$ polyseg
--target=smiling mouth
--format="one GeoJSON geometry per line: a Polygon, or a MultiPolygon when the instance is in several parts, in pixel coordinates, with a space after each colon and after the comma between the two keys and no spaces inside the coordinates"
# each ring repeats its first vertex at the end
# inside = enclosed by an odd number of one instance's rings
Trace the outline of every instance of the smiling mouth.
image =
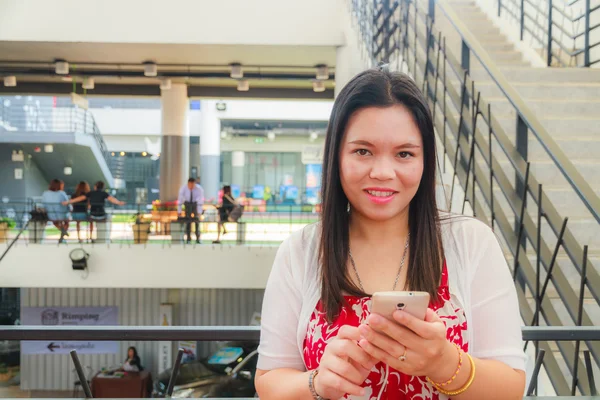
{"type": "Polygon", "coordinates": [[[397,192],[392,191],[388,191],[370,190],[365,190],[367,193],[373,196],[377,197],[381,197],[386,198],[384,197],[389,197],[396,193],[397,192]]]}

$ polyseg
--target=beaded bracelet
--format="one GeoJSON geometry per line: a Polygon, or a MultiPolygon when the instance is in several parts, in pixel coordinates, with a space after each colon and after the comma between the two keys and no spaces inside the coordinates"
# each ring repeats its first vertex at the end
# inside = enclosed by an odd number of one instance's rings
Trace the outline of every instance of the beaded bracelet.
{"type": "Polygon", "coordinates": [[[457,344],[454,344],[458,352],[459,356],[459,360],[457,368],[453,376],[448,380],[446,382],[440,383],[435,382],[428,377],[426,377],[426,380],[433,385],[437,387],[442,387],[446,386],[454,381],[458,375],[461,369],[462,365],[462,352],[460,348],[457,344]]]}
{"type": "Polygon", "coordinates": [[[464,386],[456,390],[452,391],[447,391],[439,387],[434,384],[434,386],[438,391],[440,393],[450,397],[453,397],[463,393],[464,392],[469,389],[473,382],[475,377],[475,364],[473,358],[467,353],[465,353],[469,359],[471,367],[471,372],[469,377],[467,381],[464,386]]]}
{"type": "Polygon", "coordinates": [[[317,375],[318,375],[319,371],[317,368],[310,373],[308,385],[309,385],[309,389],[314,400],[327,400],[325,399],[319,395],[317,393],[314,387],[314,380],[317,375]]]}

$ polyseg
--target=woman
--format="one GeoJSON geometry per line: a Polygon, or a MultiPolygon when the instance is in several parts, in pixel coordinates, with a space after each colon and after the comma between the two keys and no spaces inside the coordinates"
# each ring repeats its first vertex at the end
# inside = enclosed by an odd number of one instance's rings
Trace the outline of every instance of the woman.
{"type": "Polygon", "coordinates": [[[50,183],[48,190],[44,191],[42,195],[42,201],[44,209],[47,211],[48,217],[53,224],[61,233],[59,240],[59,243],[65,243],[64,237],[68,236],[69,218],[69,207],[63,202],[69,198],[64,191],[64,182],[54,178],[50,183]]]}
{"type": "Polygon", "coordinates": [[[217,239],[212,244],[220,244],[221,230],[225,234],[227,234],[224,223],[228,222],[229,215],[231,211],[235,206],[235,201],[232,197],[231,192],[231,186],[227,185],[223,187],[222,205],[218,207],[219,215],[218,230],[218,234],[217,239]]]}
{"type": "Polygon", "coordinates": [[[129,347],[127,357],[122,367],[124,371],[134,372],[138,372],[143,371],[143,367],[141,365],[141,361],[136,348],[132,346],[133,347],[129,347]]]}
{"type": "MultiPolygon", "coordinates": [[[[78,202],[73,203],[72,218],[75,222],[76,220],[77,236],[78,240],[81,244],[82,240],[80,237],[80,226],[82,221],[88,221],[88,207],[89,205],[87,199],[78,202]]],[[[90,187],[88,183],[82,180],[76,187],[75,192],[72,194],[71,199],[74,199],[78,197],[83,196],[90,192],[90,187]]],[[[91,236],[91,229],[90,231],[90,238],[91,236]]]]}
{"type": "Polygon", "coordinates": [[[261,399],[408,399],[522,399],[525,380],[519,313],[515,289],[501,249],[492,231],[478,220],[465,217],[440,217],[435,200],[436,153],[433,122],[425,99],[413,81],[406,75],[373,69],[359,74],[344,87],[335,101],[328,127],[324,153],[322,188],[322,221],[296,232],[280,246],[267,284],[263,305],[256,388],[261,399]],[[432,298],[424,321],[397,310],[392,321],[370,313],[370,294],[390,290],[427,291],[432,298]]]}
{"type": "Polygon", "coordinates": [[[105,201],[108,201],[113,204],[121,206],[125,205],[125,202],[121,201],[104,191],[104,181],[97,181],[93,190],[72,199],[62,204],[73,204],[78,202],[87,201],[90,205],[90,238],[93,230],[93,221],[105,221],[107,218],[105,207],[105,201]]]}

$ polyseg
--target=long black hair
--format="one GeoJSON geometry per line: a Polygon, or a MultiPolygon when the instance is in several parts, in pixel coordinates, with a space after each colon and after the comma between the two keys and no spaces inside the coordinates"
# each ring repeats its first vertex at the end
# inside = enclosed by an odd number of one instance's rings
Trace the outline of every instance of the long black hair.
{"type": "Polygon", "coordinates": [[[129,359],[129,350],[133,350],[134,355],[133,356],[133,360],[136,361],[138,366],[139,366],[140,362],[140,358],[137,351],[136,347],[132,346],[128,348],[127,355],[125,361],[128,361],[129,359]]]}
{"type": "Polygon", "coordinates": [[[350,117],[359,110],[370,107],[386,107],[401,104],[410,112],[422,136],[424,159],[423,173],[419,187],[409,206],[410,253],[407,274],[406,289],[428,292],[433,300],[437,300],[437,290],[441,277],[442,263],[444,258],[441,240],[440,220],[435,196],[436,174],[436,151],[433,122],[427,101],[413,80],[407,75],[378,68],[364,71],[347,83],[336,98],[328,125],[324,151],[322,185],[322,213],[319,255],[321,282],[321,299],[328,321],[332,321],[339,312],[345,292],[355,296],[369,296],[354,284],[346,268],[349,250],[349,215],[347,211],[348,200],[341,186],[339,162],[341,144],[350,117]]]}

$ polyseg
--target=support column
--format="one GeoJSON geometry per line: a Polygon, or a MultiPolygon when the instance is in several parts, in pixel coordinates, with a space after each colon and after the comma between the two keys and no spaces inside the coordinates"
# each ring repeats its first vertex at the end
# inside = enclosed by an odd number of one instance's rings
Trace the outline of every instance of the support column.
{"type": "Polygon", "coordinates": [[[206,201],[216,201],[220,185],[220,120],[217,115],[216,105],[216,101],[210,100],[204,100],[201,102],[200,143],[200,182],[204,189],[205,197],[206,201]]]}
{"type": "Polygon", "coordinates": [[[192,136],[190,139],[189,164],[190,162],[190,177],[197,178],[201,177],[200,176],[200,138],[196,136],[192,136]]]}
{"type": "Polygon", "coordinates": [[[161,90],[162,143],[159,186],[161,202],[173,201],[177,199],[179,188],[186,182],[189,172],[189,124],[188,120],[189,100],[187,96],[187,84],[173,84],[171,88],[166,90],[161,90]]]}
{"type": "Polygon", "coordinates": [[[245,190],[244,174],[245,160],[245,152],[241,151],[233,151],[232,154],[232,177],[231,184],[240,186],[241,191],[245,190]]]}
{"type": "Polygon", "coordinates": [[[338,47],[336,51],[335,82],[335,96],[337,97],[338,94],[348,81],[349,81],[358,73],[370,67],[367,60],[362,57],[357,35],[358,26],[353,26],[352,16],[347,7],[341,7],[340,11],[342,14],[343,27],[345,40],[345,45],[338,47]]]}

